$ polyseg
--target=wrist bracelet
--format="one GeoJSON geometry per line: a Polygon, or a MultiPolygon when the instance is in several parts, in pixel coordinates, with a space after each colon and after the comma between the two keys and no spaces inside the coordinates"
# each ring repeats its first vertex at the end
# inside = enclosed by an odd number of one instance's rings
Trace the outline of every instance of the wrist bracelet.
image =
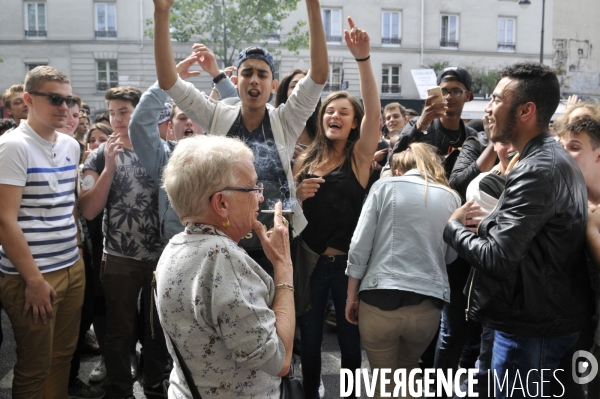
{"type": "Polygon", "coordinates": [[[282,289],[287,289],[293,292],[295,291],[294,287],[293,286],[289,284],[284,283],[282,284],[275,285],[275,288],[276,290],[281,288],[282,289]]]}
{"type": "Polygon", "coordinates": [[[213,79],[213,83],[217,84],[218,83],[222,80],[226,78],[227,78],[227,76],[224,71],[220,71],[222,72],[214,78],[213,79]]]}
{"type": "Polygon", "coordinates": [[[365,61],[370,59],[370,53],[367,57],[360,59],[356,59],[355,57],[355,61],[360,62],[365,61]]]}
{"type": "Polygon", "coordinates": [[[347,299],[346,301],[347,305],[349,303],[353,304],[357,304],[360,302],[356,301],[358,302],[352,302],[347,299]]]}

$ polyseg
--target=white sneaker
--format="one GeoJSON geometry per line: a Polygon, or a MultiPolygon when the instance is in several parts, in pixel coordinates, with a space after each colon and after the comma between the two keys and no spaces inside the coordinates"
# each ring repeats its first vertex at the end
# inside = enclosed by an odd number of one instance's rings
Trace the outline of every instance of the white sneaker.
{"type": "Polygon", "coordinates": [[[318,392],[320,398],[324,398],[325,390],[325,389],[322,378],[320,380],[320,384],[318,392]]]}
{"type": "Polygon", "coordinates": [[[132,379],[135,380],[137,379],[139,371],[139,368],[137,354],[132,354],[131,356],[130,354],[131,366],[131,371],[132,379]]]}
{"type": "Polygon", "coordinates": [[[99,382],[103,380],[106,376],[107,372],[105,364],[105,360],[103,356],[102,355],[100,359],[98,362],[94,367],[89,376],[89,381],[92,382],[99,382]]]}

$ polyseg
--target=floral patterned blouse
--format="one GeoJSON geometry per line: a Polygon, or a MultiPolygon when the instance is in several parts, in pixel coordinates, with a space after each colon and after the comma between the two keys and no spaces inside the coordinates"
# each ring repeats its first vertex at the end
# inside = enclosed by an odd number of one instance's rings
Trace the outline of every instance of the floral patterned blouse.
{"type": "Polygon", "coordinates": [[[169,338],[174,341],[191,373],[201,397],[238,398],[279,398],[280,379],[278,375],[283,366],[285,355],[284,345],[276,334],[275,315],[271,308],[274,295],[274,283],[270,276],[233,241],[214,226],[200,224],[188,225],[184,232],[174,236],[163,252],[157,267],[157,289],[156,302],[161,324],[167,337],[168,350],[176,363],[170,377],[169,398],[192,398],[169,338]]]}

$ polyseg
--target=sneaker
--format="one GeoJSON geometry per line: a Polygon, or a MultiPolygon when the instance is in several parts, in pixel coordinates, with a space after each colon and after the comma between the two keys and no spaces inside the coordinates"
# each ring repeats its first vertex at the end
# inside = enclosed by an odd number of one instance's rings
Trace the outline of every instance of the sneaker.
{"type": "Polygon", "coordinates": [[[86,384],[78,378],[77,378],[73,384],[68,387],[68,398],[73,399],[102,399],[105,395],[105,391],[98,387],[92,387],[86,384]]]}
{"type": "Polygon", "coordinates": [[[321,399],[324,398],[325,390],[324,384],[322,378],[320,380],[320,385],[318,390],[319,396],[321,399]]]}
{"type": "Polygon", "coordinates": [[[99,382],[103,380],[106,376],[107,372],[105,364],[105,360],[103,356],[102,356],[98,362],[94,367],[89,376],[89,381],[92,382],[99,382]]]}
{"type": "Polygon", "coordinates": [[[325,322],[332,327],[337,327],[337,323],[335,310],[329,310],[326,315],[325,322]]]}
{"type": "Polygon", "coordinates": [[[137,355],[132,354],[131,356],[130,354],[131,366],[131,371],[132,379],[135,380],[137,379],[139,371],[137,355]]]}
{"type": "Polygon", "coordinates": [[[147,399],[158,398],[167,398],[167,394],[165,389],[166,387],[168,391],[168,385],[165,385],[164,381],[153,387],[150,387],[144,386],[144,393],[147,399]]]}

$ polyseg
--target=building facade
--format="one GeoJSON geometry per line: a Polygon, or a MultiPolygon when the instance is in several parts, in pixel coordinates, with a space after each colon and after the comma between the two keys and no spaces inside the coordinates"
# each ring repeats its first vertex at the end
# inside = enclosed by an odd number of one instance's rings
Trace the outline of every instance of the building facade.
{"type": "MultiPolygon", "coordinates": [[[[519,61],[538,61],[540,52],[542,0],[532,0],[528,8],[519,7],[519,0],[372,0],[368,2],[356,0],[321,0],[322,12],[328,42],[330,75],[324,94],[342,88],[359,97],[358,69],[343,41],[343,31],[347,26],[346,18],[351,15],[358,26],[367,30],[371,38],[371,56],[383,103],[398,100],[408,105],[419,98],[410,70],[447,65],[460,65],[485,73],[519,61]]],[[[128,84],[146,90],[156,79],[152,41],[144,35],[146,20],[153,17],[153,0],[4,0],[0,17],[0,71],[0,91],[12,84],[22,82],[27,71],[38,65],[52,65],[68,74],[72,81],[73,92],[79,95],[96,113],[105,109],[104,92],[109,87],[128,84]]],[[[572,38],[583,38],[589,42],[589,50],[584,54],[592,54],[592,39],[598,36],[597,22],[595,28],[596,36],[579,33],[589,28],[579,23],[577,30],[568,31],[584,11],[570,9],[571,0],[545,0],[544,62],[548,64],[564,62],[562,58],[556,56],[557,40],[553,40],[556,21],[561,21],[561,40],[566,40],[569,48],[572,38]],[[569,11],[557,16],[554,11],[564,9],[569,11]]],[[[278,74],[282,75],[296,68],[308,68],[308,50],[300,50],[298,56],[278,46],[278,34],[269,34],[269,43],[280,51],[276,58],[278,74]]],[[[591,58],[578,58],[576,71],[571,71],[572,57],[568,51],[565,69],[574,74],[568,82],[574,88],[585,87],[590,76],[598,76],[599,63],[591,58]]],[[[307,20],[303,1],[280,26],[282,36],[299,20],[307,20]]],[[[191,52],[191,43],[174,42],[175,58],[182,59],[191,52]]],[[[211,80],[207,73],[191,80],[202,90],[210,90],[211,80]]],[[[589,3],[589,8],[598,8],[595,0],[574,0],[589,3]]]]}

